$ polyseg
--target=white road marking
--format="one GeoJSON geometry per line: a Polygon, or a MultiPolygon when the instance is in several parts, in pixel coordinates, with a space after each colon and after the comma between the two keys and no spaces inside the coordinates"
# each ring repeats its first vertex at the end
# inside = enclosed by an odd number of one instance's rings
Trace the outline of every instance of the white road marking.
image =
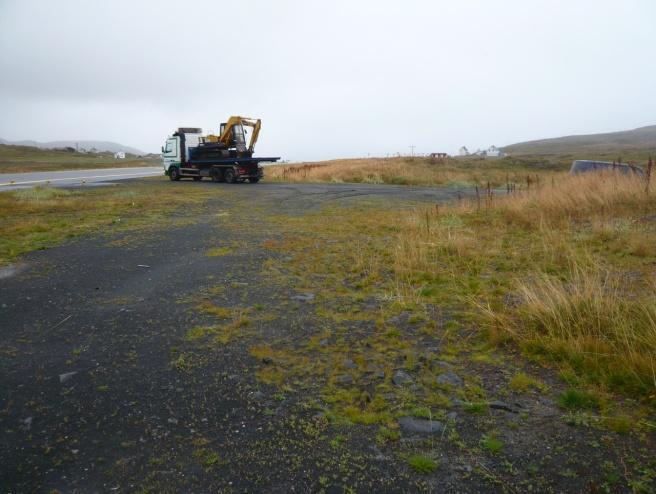
{"type": "Polygon", "coordinates": [[[164,172],[156,172],[137,173],[129,174],[117,174],[107,175],[91,176],[79,177],[57,178],[37,180],[16,182],[15,181],[3,183],[0,183],[0,187],[1,186],[24,185],[33,183],[50,182],[60,181],[85,180],[99,178],[127,177],[134,176],[142,176],[160,174],[164,172]]]}

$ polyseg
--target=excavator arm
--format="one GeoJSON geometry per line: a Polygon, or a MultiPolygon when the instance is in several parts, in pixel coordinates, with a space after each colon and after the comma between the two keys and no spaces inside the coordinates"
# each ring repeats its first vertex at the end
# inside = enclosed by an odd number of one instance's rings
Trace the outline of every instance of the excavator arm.
{"type": "Polygon", "coordinates": [[[262,120],[239,116],[231,116],[223,127],[220,136],[210,135],[205,138],[205,142],[220,142],[229,147],[232,142],[233,132],[235,127],[242,126],[250,127],[253,129],[248,146],[248,152],[253,153],[255,145],[259,136],[259,132],[261,127],[261,121],[262,120]]]}

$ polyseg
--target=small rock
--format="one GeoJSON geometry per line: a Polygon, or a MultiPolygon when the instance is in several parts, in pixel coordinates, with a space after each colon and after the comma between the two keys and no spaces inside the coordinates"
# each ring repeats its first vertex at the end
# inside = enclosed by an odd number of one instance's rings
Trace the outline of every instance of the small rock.
{"type": "Polygon", "coordinates": [[[388,323],[393,324],[401,324],[405,322],[405,320],[407,320],[409,316],[409,312],[405,311],[400,314],[389,318],[388,323]]]}
{"type": "Polygon", "coordinates": [[[263,392],[259,391],[255,391],[250,394],[250,398],[257,401],[260,401],[265,398],[265,396],[263,392]]]}
{"type": "Polygon", "coordinates": [[[498,400],[495,400],[488,403],[489,408],[501,410],[513,413],[517,413],[519,412],[515,408],[508,404],[498,400]]]}
{"type": "Polygon", "coordinates": [[[506,307],[514,308],[520,306],[525,300],[519,295],[512,293],[506,293],[503,298],[503,302],[506,307]]]}
{"type": "Polygon", "coordinates": [[[32,417],[28,417],[20,421],[24,424],[21,426],[23,429],[27,431],[30,430],[32,423],[33,419],[32,417]]]}
{"type": "Polygon", "coordinates": [[[77,374],[77,371],[73,371],[73,372],[64,373],[59,375],[59,377],[60,383],[64,383],[71,379],[73,376],[77,374]]]}
{"type": "Polygon", "coordinates": [[[537,405],[534,409],[534,413],[541,416],[546,417],[550,417],[559,415],[560,411],[559,410],[553,401],[545,397],[539,397],[536,404],[537,405]]]}
{"type": "Polygon", "coordinates": [[[177,425],[178,423],[178,419],[172,417],[167,420],[167,422],[170,424],[177,425]]]}
{"type": "Polygon", "coordinates": [[[435,420],[430,420],[412,417],[410,416],[404,416],[399,419],[399,425],[404,432],[411,434],[438,434],[444,431],[445,428],[442,422],[435,420]]]}
{"type": "Polygon", "coordinates": [[[344,368],[351,369],[356,369],[357,367],[357,365],[353,360],[349,359],[344,359],[342,363],[342,365],[344,368]]]}
{"type": "Polygon", "coordinates": [[[409,390],[414,393],[417,394],[423,391],[423,389],[421,385],[415,383],[410,385],[409,390]]]}
{"type": "Polygon", "coordinates": [[[327,339],[323,339],[319,341],[319,345],[322,346],[326,346],[328,345],[328,341],[327,339]]]}
{"type": "Polygon", "coordinates": [[[370,446],[370,448],[373,452],[374,454],[373,459],[379,461],[383,461],[387,459],[387,458],[382,452],[376,445],[372,445],[374,446],[370,446]]]}
{"type": "Polygon", "coordinates": [[[401,370],[397,370],[394,374],[392,380],[395,385],[401,386],[407,384],[412,383],[413,381],[412,377],[407,373],[406,372],[401,370]]]}
{"type": "Polygon", "coordinates": [[[446,369],[452,369],[453,367],[454,366],[450,363],[442,360],[439,360],[435,362],[435,365],[446,369]]]}
{"type": "Polygon", "coordinates": [[[454,411],[447,414],[447,416],[446,416],[448,421],[455,421],[457,418],[458,413],[454,411]]]}
{"type": "Polygon", "coordinates": [[[354,380],[352,376],[347,374],[342,374],[344,375],[337,376],[334,381],[340,384],[353,384],[354,380]]]}
{"type": "Polygon", "coordinates": [[[273,359],[269,357],[263,357],[261,360],[263,364],[268,365],[272,364],[273,363],[273,359]]]}
{"type": "Polygon", "coordinates": [[[439,385],[448,385],[452,386],[459,387],[463,385],[463,381],[461,377],[454,373],[450,371],[444,373],[440,375],[436,378],[436,383],[439,385]]]}
{"type": "Polygon", "coordinates": [[[303,293],[301,294],[295,295],[291,297],[293,299],[291,300],[296,300],[304,302],[306,302],[314,300],[315,296],[313,293],[303,293]]]}

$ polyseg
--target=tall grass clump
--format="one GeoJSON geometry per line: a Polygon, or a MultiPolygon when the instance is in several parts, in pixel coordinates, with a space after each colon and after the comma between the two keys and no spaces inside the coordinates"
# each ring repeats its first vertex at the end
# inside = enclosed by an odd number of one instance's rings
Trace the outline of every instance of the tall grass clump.
{"type": "Polygon", "coordinates": [[[525,190],[521,193],[506,197],[496,203],[493,207],[503,212],[507,220],[520,222],[525,226],[537,226],[542,221],[551,225],[568,226],[573,221],[583,221],[595,218],[603,219],[627,213],[631,214],[640,213],[647,206],[654,203],[654,199],[644,193],[644,182],[640,177],[624,176],[617,173],[609,172],[607,173],[580,174],[544,184],[542,187],[532,190],[525,190]]]}
{"type": "Polygon", "coordinates": [[[633,395],[644,395],[656,389],[656,291],[651,287],[638,294],[629,294],[609,272],[601,269],[587,269],[574,265],[565,280],[543,274],[532,280],[518,282],[518,291],[522,298],[511,329],[527,349],[532,352],[544,353],[559,361],[565,361],[587,376],[633,395]]]}
{"type": "Polygon", "coordinates": [[[582,380],[640,398],[656,399],[656,286],[653,279],[653,260],[656,255],[656,195],[650,193],[642,178],[609,173],[594,173],[565,177],[501,194],[490,191],[452,205],[417,209],[410,218],[398,218],[401,225],[393,257],[398,298],[431,294],[421,300],[447,307],[468,307],[467,314],[497,342],[513,339],[534,356],[545,358],[576,372],[582,380]]]}

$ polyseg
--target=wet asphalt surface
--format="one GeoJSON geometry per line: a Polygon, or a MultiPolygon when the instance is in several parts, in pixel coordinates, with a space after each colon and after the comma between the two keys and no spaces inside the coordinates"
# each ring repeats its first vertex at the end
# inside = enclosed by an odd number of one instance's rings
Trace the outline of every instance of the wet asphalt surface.
{"type": "MultiPolygon", "coordinates": [[[[206,356],[199,354],[202,364],[184,373],[172,366],[189,328],[207,321],[194,308],[203,289],[224,285],[224,303],[257,303],[267,308],[289,299],[289,294],[272,291],[260,281],[261,264],[272,255],[256,248],[221,257],[208,257],[204,253],[219,241],[236,239],[256,245],[272,234],[257,231],[257,215],[244,213],[244,229],[225,231],[215,222],[216,212],[230,206],[222,196],[195,212],[192,224],[146,232],[109,232],[24,256],[13,271],[4,270],[0,281],[0,484],[2,492],[135,492],[147,485],[166,492],[308,492],[318,490],[317,463],[329,453],[288,426],[298,413],[271,397],[272,391],[259,388],[253,377],[254,360],[243,346],[229,345],[206,356]],[[202,457],[209,450],[217,452],[222,461],[202,457]]],[[[253,186],[182,182],[171,186],[229,188],[259,207],[290,215],[331,204],[348,204],[362,199],[434,202],[457,198],[462,192],[446,189],[351,185],[294,185],[263,183],[253,186]]],[[[414,486],[394,464],[378,461],[365,443],[362,453],[348,460],[370,478],[369,491],[414,491],[414,486]]],[[[287,335],[289,320],[258,326],[264,337],[287,335]]],[[[175,214],[185,219],[185,210],[175,214]]],[[[329,492],[343,492],[337,486],[329,492]]]]}
{"type": "Polygon", "coordinates": [[[154,176],[164,174],[161,166],[150,167],[103,168],[83,170],[49,171],[22,173],[0,173],[0,192],[45,185],[56,187],[67,187],[97,185],[103,184],[113,181],[117,181],[142,177],[154,176]]]}

